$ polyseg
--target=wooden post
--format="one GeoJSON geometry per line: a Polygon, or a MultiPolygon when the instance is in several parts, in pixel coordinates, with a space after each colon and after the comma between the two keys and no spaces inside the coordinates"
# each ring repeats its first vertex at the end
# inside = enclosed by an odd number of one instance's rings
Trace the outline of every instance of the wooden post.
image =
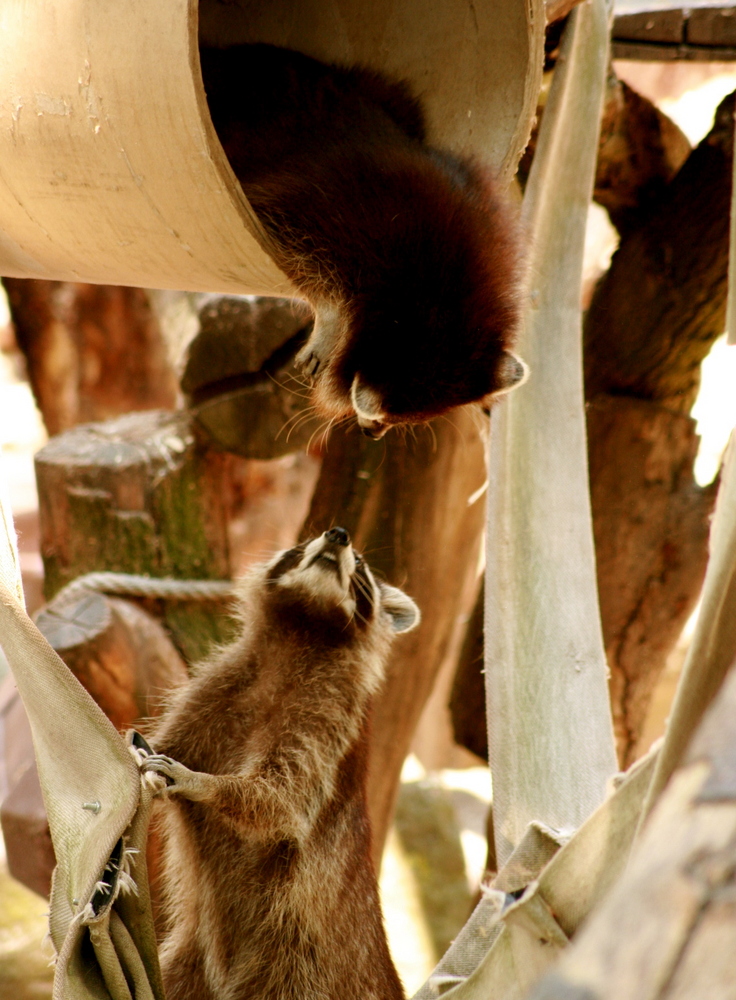
{"type": "Polygon", "coordinates": [[[56,434],[79,423],[106,419],[134,410],[174,408],[178,391],[175,375],[167,357],[165,341],[145,289],[15,278],[4,278],[17,342],[25,357],[32,388],[49,434],[56,434]]]}
{"type": "Polygon", "coordinates": [[[167,691],[187,678],[187,668],[158,621],[130,602],[93,593],[70,601],[50,603],[37,617],[38,628],[121,733],[141,720],[158,714],[167,691]]]}
{"type": "Polygon", "coordinates": [[[462,627],[459,623],[471,608],[477,584],[478,556],[484,521],[484,502],[478,491],[485,479],[484,442],[479,429],[487,424],[477,407],[467,407],[404,436],[394,432],[378,443],[367,440],[353,427],[336,429],[329,440],[313,502],[302,536],[308,536],[335,524],[344,526],[371,566],[390,582],[406,589],[419,605],[423,618],[420,629],[397,642],[386,680],[375,707],[368,795],[374,838],[374,856],[379,859],[393,809],[399,776],[417,722],[443,660],[460,645],[462,627]]]}
{"type": "MultiPolygon", "coordinates": [[[[125,416],[101,425],[85,425],[53,438],[36,456],[41,529],[41,552],[45,565],[47,597],[53,597],[66,583],[89,571],[104,570],[183,579],[222,579],[230,576],[227,530],[228,503],[227,456],[209,451],[199,443],[186,415],[153,411],[125,416]]],[[[213,642],[223,640],[229,633],[221,602],[165,603],[163,617],[187,663],[202,657],[213,642]]]]}

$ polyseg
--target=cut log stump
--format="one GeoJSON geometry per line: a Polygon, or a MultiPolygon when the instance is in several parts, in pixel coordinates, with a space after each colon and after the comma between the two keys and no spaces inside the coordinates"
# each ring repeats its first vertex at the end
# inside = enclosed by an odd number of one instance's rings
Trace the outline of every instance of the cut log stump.
{"type": "MultiPolygon", "coordinates": [[[[44,560],[47,597],[53,597],[65,584],[90,571],[111,571],[188,580],[229,578],[227,456],[210,451],[200,444],[187,416],[154,411],[129,415],[103,424],[81,426],[52,439],[36,456],[41,532],[41,553],[44,560]]],[[[222,602],[166,602],[158,607],[187,663],[203,657],[213,642],[225,640],[231,632],[222,602]]]]}
{"type": "Polygon", "coordinates": [[[157,715],[167,690],[187,680],[186,666],[159,622],[131,602],[94,593],[70,601],[50,603],[37,617],[37,624],[41,632],[121,733],[151,716],[157,715]]]}
{"type": "Polygon", "coordinates": [[[204,434],[216,447],[250,459],[271,459],[305,448],[326,424],[313,410],[304,377],[294,364],[294,357],[306,341],[312,326],[311,311],[302,303],[294,300],[214,295],[190,295],[179,292],[154,292],[151,299],[173,356],[190,411],[204,434]]]}

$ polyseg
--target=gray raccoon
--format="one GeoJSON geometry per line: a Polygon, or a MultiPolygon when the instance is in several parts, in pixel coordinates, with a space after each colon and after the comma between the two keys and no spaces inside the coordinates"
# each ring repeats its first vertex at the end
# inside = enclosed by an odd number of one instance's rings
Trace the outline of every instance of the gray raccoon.
{"type": "Polygon", "coordinates": [[[190,681],[177,691],[150,737],[156,751],[142,767],[166,780],[164,892],[168,911],[168,933],[160,950],[167,1000],[399,1000],[404,994],[388,951],[370,849],[370,832],[365,795],[370,704],[384,676],[385,662],[393,636],[417,626],[419,609],[403,592],[375,579],[341,527],[281,554],[249,573],[242,586],[242,636],[199,667],[190,681]]]}

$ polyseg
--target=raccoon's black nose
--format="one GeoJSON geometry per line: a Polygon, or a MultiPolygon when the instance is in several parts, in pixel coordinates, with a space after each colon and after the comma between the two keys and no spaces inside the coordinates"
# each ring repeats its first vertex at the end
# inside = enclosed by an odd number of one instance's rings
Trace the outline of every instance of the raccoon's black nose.
{"type": "Polygon", "coordinates": [[[342,527],[334,527],[325,532],[325,538],[329,541],[344,547],[348,546],[350,543],[350,537],[348,532],[342,527]]]}
{"type": "Polygon", "coordinates": [[[373,440],[379,440],[385,435],[388,429],[388,425],[384,424],[379,421],[370,421],[370,423],[364,424],[359,424],[362,434],[367,437],[373,440]]]}

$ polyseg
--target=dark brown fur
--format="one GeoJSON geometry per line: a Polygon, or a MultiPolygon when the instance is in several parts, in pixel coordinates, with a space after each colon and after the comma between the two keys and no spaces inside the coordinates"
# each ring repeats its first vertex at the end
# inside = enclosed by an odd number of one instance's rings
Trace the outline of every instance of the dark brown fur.
{"type": "Polygon", "coordinates": [[[169,900],[168,933],[161,952],[167,1000],[399,1000],[404,995],[388,952],[371,857],[365,794],[369,708],[379,684],[392,633],[410,628],[419,619],[414,604],[399,591],[375,582],[366,566],[355,559],[345,532],[333,530],[253,571],[243,587],[243,636],[200,668],[190,683],[178,692],[150,738],[157,752],[143,767],[167,778],[165,891],[169,900]]]}
{"type": "Polygon", "coordinates": [[[509,352],[518,326],[520,247],[517,229],[493,179],[477,164],[427,144],[422,109],[407,85],[369,71],[328,66],[300,54],[260,44],[201,52],[204,82],[214,126],[244,191],[266,231],[274,258],[316,312],[315,330],[301,358],[315,378],[315,402],[327,415],[339,417],[354,409],[365,431],[379,437],[390,424],[425,420],[450,408],[507,390],[523,378],[524,368],[509,352]]]}

